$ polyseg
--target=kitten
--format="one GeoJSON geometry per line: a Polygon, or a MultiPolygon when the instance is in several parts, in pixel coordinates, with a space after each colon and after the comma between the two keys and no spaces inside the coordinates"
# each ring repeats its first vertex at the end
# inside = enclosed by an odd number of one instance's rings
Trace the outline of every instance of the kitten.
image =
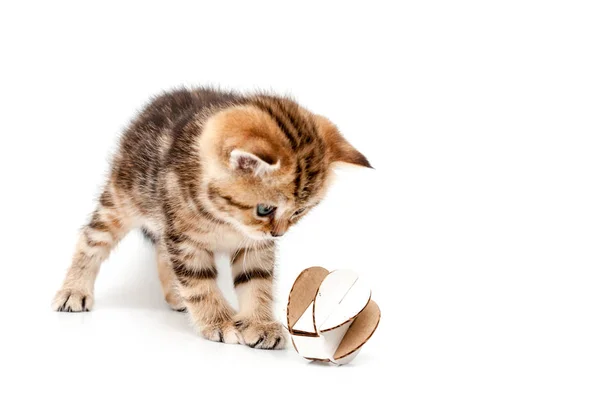
{"type": "Polygon", "coordinates": [[[53,310],[71,312],[89,311],[92,307],[94,283],[101,264],[115,245],[132,229],[140,228],[155,245],[159,276],[167,303],[175,310],[188,312],[194,324],[205,338],[228,343],[240,343],[259,348],[278,349],[285,345],[285,336],[272,311],[275,238],[280,237],[323,198],[334,162],[343,162],[370,167],[366,158],[349,144],[329,120],[306,110],[288,98],[260,94],[246,95],[201,88],[193,90],[178,90],[156,97],[130,125],[122,137],[98,205],[89,222],[82,230],[72,262],[61,289],[53,301],[53,310]],[[233,277],[240,308],[237,314],[223,297],[216,284],[217,272],[212,255],[217,251],[230,253],[233,277]]]}

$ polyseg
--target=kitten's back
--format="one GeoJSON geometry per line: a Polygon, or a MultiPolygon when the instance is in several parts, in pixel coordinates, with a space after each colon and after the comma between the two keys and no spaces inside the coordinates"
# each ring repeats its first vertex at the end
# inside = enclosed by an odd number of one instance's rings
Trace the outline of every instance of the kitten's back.
{"type": "Polygon", "coordinates": [[[168,151],[171,149],[175,136],[180,135],[185,125],[192,119],[206,111],[213,109],[218,109],[242,101],[243,97],[234,93],[208,88],[187,89],[181,88],[160,94],[147,103],[142,110],[125,131],[121,139],[118,151],[113,161],[113,170],[117,185],[127,190],[134,188],[147,188],[154,196],[157,175],[162,166],[168,151]]]}

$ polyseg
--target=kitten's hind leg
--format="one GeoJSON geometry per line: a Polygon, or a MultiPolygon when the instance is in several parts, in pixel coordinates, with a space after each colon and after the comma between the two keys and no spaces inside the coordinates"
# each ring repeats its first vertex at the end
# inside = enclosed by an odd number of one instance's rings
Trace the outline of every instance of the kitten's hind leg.
{"type": "Polygon", "coordinates": [[[62,286],[53,300],[52,307],[54,311],[75,312],[88,311],[92,308],[93,300],[94,283],[101,264],[108,256],[111,250],[125,235],[131,228],[130,221],[116,203],[113,194],[107,189],[101,196],[99,204],[90,221],[81,231],[71,265],[68,270],[62,286]]]}
{"type": "Polygon", "coordinates": [[[167,251],[161,248],[161,244],[160,243],[156,245],[157,264],[158,272],[164,296],[166,301],[173,310],[181,312],[187,311],[180,294],[177,285],[177,279],[172,269],[167,251]]]}
{"type": "Polygon", "coordinates": [[[168,252],[165,248],[164,243],[158,236],[146,228],[144,227],[142,230],[143,237],[155,246],[157,267],[159,278],[165,300],[172,309],[179,312],[185,312],[186,310],[185,306],[182,301],[178,290],[176,277],[172,270],[169,260],[168,252]]]}

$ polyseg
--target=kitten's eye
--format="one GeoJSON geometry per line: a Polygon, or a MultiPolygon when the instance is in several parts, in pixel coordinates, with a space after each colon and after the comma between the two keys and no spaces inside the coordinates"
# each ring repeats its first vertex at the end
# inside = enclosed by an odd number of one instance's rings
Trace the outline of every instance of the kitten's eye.
{"type": "Polygon", "coordinates": [[[257,210],[257,215],[261,217],[265,217],[271,214],[275,211],[276,207],[274,206],[262,204],[258,204],[257,207],[256,212],[257,210]]]}

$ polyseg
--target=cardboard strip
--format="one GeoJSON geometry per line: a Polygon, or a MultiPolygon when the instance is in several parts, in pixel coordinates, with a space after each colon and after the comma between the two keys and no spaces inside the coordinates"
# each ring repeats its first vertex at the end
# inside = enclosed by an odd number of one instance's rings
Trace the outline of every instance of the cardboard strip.
{"type": "Polygon", "coordinates": [[[318,332],[326,332],[337,328],[344,325],[348,322],[352,321],[362,312],[369,302],[371,295],[371,291],[366,285],[363,279],[359,279],[355,273],[356,279],[334,306],[335,307],[329,309],[327,314],[320,312],[322,310],[320,300],[329,295],[326,291],[325,283],[332,282],[339,286],[343,285],[343,281],[339,283],[335,281],[335,272],[332,272],[325,280],[320,287],[319,292],[315,301],[315,314],[320,314],[319,318],[314,318],[321,321],[317,328],[318,332]],[[322,292],[323,296],[319,296],[322,292]]]}
{"type": "Polygon", "coordinates": [[[329,359],[329,357],[325,351],[325,341],[323,337],[319,336],[311,337],[313,336],[306,336],[292,335],[292,340],[296,349],[300,355],[306,358],[311,359],[329,359]]]}
{"type": "Polygon", "coordinates": [[[288,331],[292,332],[294,326],[306,311],[314,300],[321,283],[330,272],[323,267],[311,267],[302,271],[292,286],[288,300],[287,311],[287,317],[288,331]]]}
{"type": "Polygon", "coordinates": [[[379,323],[381,314],[378,306],[375,301],[371,299],[369,303],[353,322],[337,349],[333,356],[333,360],[340,360],[359,350],[369,339],[375,331],[379,323]]]}
{"type": "MultiPolygon", "coordinates": [[[[358,279],[358,275],[354,272],[349,270],[335,270],[325,277],[318,289],[313,308],[313,321],[315,331],[319,331],[324,322],[335,312],[339,309],[341,303],[347,294],[358,279]]],[[[351,319],[365,306],[361,304],[360,308],[356,309],[356,313],[333,325],[337,325],[351,319]]]]}
{"type": "Polygon", "coordinates": [[[304,313],[299,319],[293,326],[293,331],[296,333],[309,333],[315,335],[318,333],[314,328],[313,319],[313,315],[312,311],[314,302],[312,302],[307,308],[304,313]]]}

